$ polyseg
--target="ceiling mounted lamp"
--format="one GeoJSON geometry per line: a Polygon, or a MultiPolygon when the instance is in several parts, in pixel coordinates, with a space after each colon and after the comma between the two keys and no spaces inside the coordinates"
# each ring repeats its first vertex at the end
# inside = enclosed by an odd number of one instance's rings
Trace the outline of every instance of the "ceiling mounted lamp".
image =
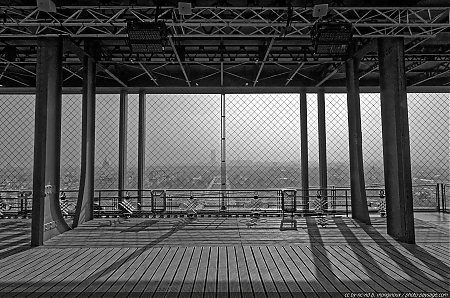
{"type": "Polygon", "coordinates": [[[326,55],[331,56],[342,56],[346,55],[349,47],[352,41],[353,31],[353,27],[351,23],[326,21],[318,20],[314,25],[311,32],[311,37],[313,46],[316,54],[326,55]]]}
{"type": "Polygon", "coordinates": [[[137,53],[148,53],[163,52],[167,39],[167,28],[165,23],[161,22],[129,22],[127,25],[128,37],[128,41],[132,52],[137,53]]]}

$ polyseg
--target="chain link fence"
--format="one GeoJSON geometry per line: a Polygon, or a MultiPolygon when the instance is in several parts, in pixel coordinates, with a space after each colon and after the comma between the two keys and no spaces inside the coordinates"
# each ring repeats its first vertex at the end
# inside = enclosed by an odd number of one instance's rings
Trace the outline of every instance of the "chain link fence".
{"type": "MultiPolygon", "coordinates": [[[[192,189],[219,189],[221,182],[220,164],[221,152],[221,95],[149,95],[147,99],[146,171],[145,189],[187,188],[192,189]]],[[[236,95],[226,95],[225,101],[227,188],[272,188],[301,187],[300,158],[300,107],[298,94],[274,94],[236,95]]],[[[436,183],[448,184],[450,180],[450,100],[448,94],[408,94],[408,99],[414,203],[415,209],[435,209],[437,202],[436,183]]],[[[0,95],[1,154],[0,183],[3,198],[10,196],[17,197],[17,190],[32,190],[35,95],[0,95]]],[[[95,189],[116,189],[118,176],[119,95],[97,95],[95,189]]],[[[328,184],[343,187],[349,186],[348,127],[346,94],[326,94],[326,111],[328,184]]],[[[61,189],[76,198],[79,182],[81,137],[81,94],[64,94],[62,100],[61,189]]],[[[384,186],[381,125],[380,95],[375,93],[361,94],[361,120],[366,186],[374,189],[373,196],[378,196],[379,188],[384,186]]],[[[138,94],[130,94],[128,108],[127,166],[126,189],[137,189],[138,101],[138,94]]],[[[309,166],[310,188],[319,187],[317,94],[307,94],[309,166]]],[[[316,196],[312,189],[311,196],[316,196]]]]}
{"type": "Polygon", "coordinates": [[[61,164],[60,162],[61,170],[60,169],[61,181],[60,188],[62,191],[73,190],[78,190],[79,185],[81,158],[82,122],[82,96],[77,94],[68,94],[62,96],[62,106],[61,129],[61,164]]]}
{"type": "Polygon", "coordinates": [[[384,187],[384,177],[383,154],[382,129],[381,118],[381,107],[380,94],[376,93],[363,93],[360,97],[361,123],[362,137],[362,146],[364,167],[365,179],[366,188],[384,187]]]}
{"type": "Polygon", "coordinates": [[[327,164],[327,170],[328,186],[350,187],[349,143],[348,139],[349,135],[348,128],[347,98],[346,94],[325,94],[325,106],[326,128],[327,164]]]}
{"type": "Polygon", "coordinates": [[[299,187],[301,183],[300,164],[300,100],[298,94],[260,94],[256,95],[226,95],[226,123],[227,169],[227,188],[276,188],[299,187]]]}
{"type": "Polygon", "coordinates": [[[318,133],[318,113],[317,98],[317,94],[307,94],[307,123],[308,145],[308,169],[309,185],[313,187],[320,187],[319,174],[319,156],[318,133]]]}
{"type": "MultiPolygon", "coordinates": [[[[32,189],[34,142],[35,101],[35,95],[0,95],[0,128],[1,126],[0,137],[1,142],[0,149],[0,190],[9,190],[32,189]]],[[[1,195],[5,197],[6,193],[1,195]]]]}
{"type": "Polygon", "coordinates": [[[436,183],[448,183],[450,180],[450,101],[449,94],[425,93],[410,93],[408,96],[408,107],[410,130],[411,163],[412,171],[414,208],[436,208],[437,204],[436,199],[436,183]]]}
{"type": "Polygon", "coordinates": [[[220,183],[220,164],[221,148],[220,143],[221,133],[221,100],[220,95],[207,94],[159,95],[149,93],[146,97],[146,113],[147,117],[146,130],[146,167],[145,188],[150,189],[181,188],[202,189],[217,188],[220,183]]]}
{"type": "Polygon", "coordinates": [[[96,127],[95,136],[96,141],[95,148],[95,180],[94,184],[96,189],[117,189],[118,185],[118,173],[119,151],[119,123],[120,97],[118,94],[110,95],[103,95],[101,94],[96,96],[96,116],[95,123],[96,127]]]}

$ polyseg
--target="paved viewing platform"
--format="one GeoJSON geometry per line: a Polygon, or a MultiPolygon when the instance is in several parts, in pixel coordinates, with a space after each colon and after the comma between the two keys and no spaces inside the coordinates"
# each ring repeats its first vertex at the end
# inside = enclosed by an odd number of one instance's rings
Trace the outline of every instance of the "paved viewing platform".
{"type": "Polygon", "coordinates": [[[313,217],[296,217],[297,230],[280,230],[281,217],[212,217],[98,218],[48,241],[41,247],[33,248],[29,246],[31,221],[27,219],[0,219],[0,297],[163,297],[344,297],[346,293],[412,292],[439,292],[447,296],[450,288],[450,215],[443,213],[415,213],[416,245],[402,244],[386,234],[386,218],[372,217],[372,226],[361,224],[347,217],[332,217],[323,222],[313,217]]]}

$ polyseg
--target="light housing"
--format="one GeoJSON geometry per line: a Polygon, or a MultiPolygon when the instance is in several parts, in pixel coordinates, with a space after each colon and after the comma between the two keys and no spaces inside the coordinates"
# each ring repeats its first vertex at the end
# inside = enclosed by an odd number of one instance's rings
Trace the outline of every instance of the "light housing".
{"type": "Polygon", "coordinates": [[[132,52],[137,53],[145,53],[162,52],[166,43],[167,37],[167,28],[164,22],[129,22],[127,26],[129,47],[130,45],[132,52]]]}
{"type": "Polygon", "coordinates": [[[351,23],[318,21],[314,25],[311,32],[312,43],[316,54],[319,54],[333,56],[342,56],[346,55],[350,44],[351,44],[353,33],[353,27],[351,23]]]}

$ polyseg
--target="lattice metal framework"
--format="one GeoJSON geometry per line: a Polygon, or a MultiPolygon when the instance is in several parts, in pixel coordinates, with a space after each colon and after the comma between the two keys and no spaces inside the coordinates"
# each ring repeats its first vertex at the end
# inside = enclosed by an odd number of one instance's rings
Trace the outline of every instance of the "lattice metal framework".
{"type": "Polygon", "coordinates": [[[349,135],[348,129],[347,98],[345,94],[325,94],[326,135],[327,149],[328,186],[350,186],[349,145],[348,139],[349,135]]]}
{"type": "Polygon", "coordinates": [[[382,136],[380,95],[377,93],[366,93],[360,95],[361,122],[362,138],[362,145],[365,179],[366,187],[384,186],[383,149],[382,136]]]}
{"type": "Polygon", "coordinates": [[[73,94],[62,95],[61,139],[61,179],[60,190],[78,190],[79,185],[81,158],[80,147],[81,149],[82,131],[82,95],[73,94]]]}
{"type": "Polygon", "coordinates": [[[430,94],[426,93],[416,94],[408,94],[408,106],[410,129],[411,159],[412,169],[414,206],[418,208],[436,207],[436,183],[450,182],[450,100],[448,94],[430,94]]]}
{"type": "Polygon", "coordinates": [[[205,94],[201,95],[185,94],[187,95],[147,95],[147,125],[146,148],[146,172],[145,185],[147,189],[170,188],[189,188],[193,189],[220,188],[220,124],[221,106],[220,95],[205,94]]]}
{"type": "Polygon", "coordinates": [[[96,132],[95,171],[95,189],[117,189],[118,185],[118,181],[119,141],[119,107],[119,95],[101,95],[101,94],[96,97],[96,132]]]}
{"type": "Polygon", "coordinates": [[[307,108],[308,128],[308,151],[309,185],[317,187],[319,186],[319,160],[318,129],[318,119],[317,94],[307,94],[307,108]]]}
{"type": "Polygon", "coordinates": [[[226,95],[226,130],[227,152],[227,173],[229,188],[272,188],[299,187],[301,183],[300,166],[300,102],[298,94],[261,94],[257,95],[226,95]]]}
{"type": "MultiPolygon", "coordinates": [[[[313,8],[294,7],[289,24],[287,28],[287,11],[285,7],[194,7],[192,15],[180,15],[174,7],[162,7],[158,16],[158,20],[164,20],[172,34],[177,37],[222,37],[265,38],[282,36],[289,37],[309,37],[309,29],[316,20],[312,15],[313,8]]],[[[150,22],[155,21],[156,7],[104,6],[77,7],[65,6],[58,8],[57,13],[50,13],[39,12],[36,7],[2,6],[0,9],[5,18],[0,29],[0,34],[14,36],[35,36],[45,34],[65,34],[75,37],[126,37],[126,28],[127,22],[132,20],[150,22]]],[[[355,37],[381,37],[386,36],[429,37],[450,26],[448,15],[449,10],[445,7],[384,8],[364,7],[334,7],[329,9],[329,14],[334,20],[354,23],[355,37]]]]}
{"type": "Polygon", "coordinates": [[[139,96],[136,94],[128,94],[128,112],[127,135],[127,176],[125,177],[126,181],[126,188],[133,189],[137,189],[138,183],[137,171],[138,163],[138,138],[139,104],[139,96]]]}
{"type": "Polygon", "coordinates": [[[35,100],[35,96],[29,95],[0,95],[0,137],[1,141],[0,152],[0,189],[9,190],[28,189],[32,189],[33,157],[34,140],[35,100]]]}

